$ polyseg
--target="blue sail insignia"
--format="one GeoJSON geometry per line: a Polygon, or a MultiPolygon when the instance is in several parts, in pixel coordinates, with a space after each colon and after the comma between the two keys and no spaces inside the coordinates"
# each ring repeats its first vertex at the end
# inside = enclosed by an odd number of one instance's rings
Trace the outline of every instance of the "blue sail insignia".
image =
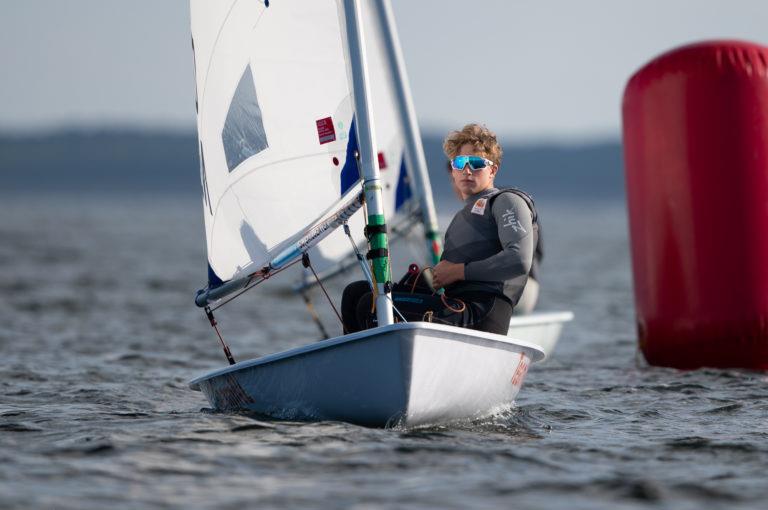
{"type": "Polygon", "coordinates": [[[401,162],[398,180],[396,187],[395,200],[395,211],[399,210],[412,196],[412,191],[409,182],[408,174],[404,157],[401,157],[401,162]]]}
{"type": "Polygon", "coordinates": [[[349,131],[345,162],[340,175],[340,196],[343,196],[360,178],[359,171],[355,155],[358,151],[355,117],[353,117],[349,131]]]}
{"type": "Polygon", "coordinates": [[[208,277],[208,284],[209,288],[213,289],[223,284],[224,282],[215,272],[209,262],[207,267],[208,277]]]}

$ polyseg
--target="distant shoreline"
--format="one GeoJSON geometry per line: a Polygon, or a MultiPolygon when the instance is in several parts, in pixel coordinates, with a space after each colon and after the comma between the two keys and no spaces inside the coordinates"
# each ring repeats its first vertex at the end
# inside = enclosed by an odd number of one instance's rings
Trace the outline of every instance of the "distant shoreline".
{"type": "MultiPolygon", "coordinates": [[[[44,133],[0,134],[0,188],[1,192],[82,192],[176,194],[199,193],[200,187],[197,136],[193,131],[158,131],[106,128],[102,129],[62,129],[44,133]]],[[[520,187],[541,198],[568,198],[576,200],[607,199],[623,199],[624,189],[621,143],[615,140],[582,144],[540,143],[531,145],[506,147],[498,184],[520,187]]],[[[434,192],[439,196],[452,196],[445,169],[442,151],[442,133],[425,133],[423,141],[434,192]]]]}

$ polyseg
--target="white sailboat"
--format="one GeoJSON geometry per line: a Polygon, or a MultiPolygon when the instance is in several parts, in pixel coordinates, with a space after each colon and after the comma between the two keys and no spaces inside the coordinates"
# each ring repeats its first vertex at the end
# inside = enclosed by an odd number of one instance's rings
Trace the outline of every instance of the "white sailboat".
{"type": "MultiPolygon", "coordinates": [[[[492,334],[420,322],[395,324],[389,291],[390,274],[385,213],[398,209],[397,192],[391,193],[403,179],[387,180],[380,168],[383,162],[376,145],[380,138],[376,117],[387,102],[396,104],[402,118],[403,98],[396,95],[374,107],[366,55],[368,43],[364,33],[370,26],[387,27],[380,21],[389,8],[383,0],[300,0],[264,2],[191,0],[192,30],[196,73],[201,172],[209,264],[209,285],[195,297],[215,326],[212,310],[228,298],[273,276],[308,255],[313,266],[329,270],[350,249],[327,239],[347,222],[360,240],[363,220],[367,220],[370,266],[377,293],[378,328],[237,364],[226,349],[231,365],[193,380],[190,387],[203,391],[214,409],[247,410],[281,418],[342,420],[376,427],[396,423],[414,425],[481,416],[513,402],[530,363],[544,358],[544,351],[532,343],[492,334]],[[368,217],[357,219],[364,202],[368,217]]],[[[406,132],[394,157],[394,162],[408,153],[406,132]]],[[[419,182],[426,174],[408,179],[428,192],[428,183],[419,182]]]]}
{"type": "Polygon", "coordinates": [[[515,400],[531,363],[543,360],[543,352],[537,346],[503,336],[454,327],[420,322],[393,324],[311,344],[307,346],[252,360],[243,361],[197,378],[189,383],[192,388],[203,392],[214,409],[226,411],[248,411],[285,420],[335,420],[376,427],[437,424],[464,419],[480,418],[509,407],[515,400]]]}

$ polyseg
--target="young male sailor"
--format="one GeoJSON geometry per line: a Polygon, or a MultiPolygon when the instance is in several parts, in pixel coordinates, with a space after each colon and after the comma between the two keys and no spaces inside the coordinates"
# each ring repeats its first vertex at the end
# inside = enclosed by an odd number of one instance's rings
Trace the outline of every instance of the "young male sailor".
{"type": "MultiPolygon", "coordinates": [[[[494,187],[494,179],[499,170],[503,152],[494,134],[484,126],[470,123],[459,131],[450,132],[442,147],[451,162],[453,185],[464,200],[464,206],[454,217],[445,234],[444,250],[440,261],[432,270],[432,282],[435,289],[444,288],[444,297],[420,293],[411,293],[401,287],[392,294],[395,307],[410,320],[426,320],[506,335],[513,310],[521,296],[532,267],[537,234],[535,211],[529,197],[518,190],[500,190],[494,187]]],[[[356,281],[345,289],[342,299],[342,311],[347,332],[355,331],[372,326],[370,293],[360,296],[365,287],[356,281]]]]}
{"type": "MultiPolygon", "coordinates": [[[[541,228],[537,218],[534,218],[534,228],[536,235],[534,240],[535,244],[532,265],[523,292],[513,310],[513,315],[524,315],[532,313],[538,301],[540,286],[538,279],[539,267],[543,258],[543,243],[541,233],[541,228]]],[[[464,197],[458,188],[453,178],[454,171],[452,161],[448,160],[446,163],[447,174],[454,193],[461,202],[464,203],[464,197]]],[[[521,197],[530,202],[530,207],[535,217],[535,207],[530,196],[518,189],[507,189],[510,191],[518,193],[521,197]]],[[[505,281],[505,294],[515,294],[517,283],[513,281],[508,284],[505,281]]]]}

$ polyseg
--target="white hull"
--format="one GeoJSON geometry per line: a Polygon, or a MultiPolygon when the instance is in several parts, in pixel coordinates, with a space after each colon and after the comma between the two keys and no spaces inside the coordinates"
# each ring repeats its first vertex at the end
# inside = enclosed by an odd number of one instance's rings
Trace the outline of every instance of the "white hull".
{"type": "Polygon", "coordinates": [[[572,320],[574,316],[572,312],[565,311],[563,312],[535,312],[527,315],[513,316],[510,322],[510,327],[508,333],[509,337],[535,345],[541,348],[545,353],[545,357],[549,358],[554,350],[559,338],[564,324],[572,320]]]}
{"type": "Polygon", "coordinates": [[[425,425],[486,416],[499,407],[512,404],[521,386],[529,364],[543,359],[545,353],[535,345],[503,336],[454,327],[418,322],[396,324],[327,340],[281,353],[241,362],[190,381],[190,388],[203,391],[214,409],[225,411],[248,411],[288,420],[337,420],[368,426],[425,425]]]}

